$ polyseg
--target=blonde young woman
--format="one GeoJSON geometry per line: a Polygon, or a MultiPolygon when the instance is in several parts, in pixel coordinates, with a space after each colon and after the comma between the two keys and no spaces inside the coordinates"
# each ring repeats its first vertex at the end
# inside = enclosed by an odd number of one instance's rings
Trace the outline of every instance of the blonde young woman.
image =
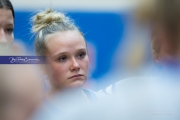
{"type": "Polygon", "coordinates": [[[72,99],[71,96],[78,98],[78,100],[89,101],[95,101],[95,94],[91,91],[83,88],[84,83],[85,83],[88,76],[89,56],[88,58],[87,47],[86,42],[83,34],[73,22],[70,18],[64,15],[63,13],[54,11],[51,9],[47,9],[36,14],[33,18],[33,24],[32,31],[35,33],[36,37],[34,42],[34,46],[36,54],[41,56],[45,56],[47,64],[43,65],[40,67],[44,75],[46,75],[48,80],[50,84],[50,88],[46,95],[46,99],[49,100],[57,95],[61,98],[64,98],[64,95],[71,94],[68,98],[68,100],[72,99]]]}

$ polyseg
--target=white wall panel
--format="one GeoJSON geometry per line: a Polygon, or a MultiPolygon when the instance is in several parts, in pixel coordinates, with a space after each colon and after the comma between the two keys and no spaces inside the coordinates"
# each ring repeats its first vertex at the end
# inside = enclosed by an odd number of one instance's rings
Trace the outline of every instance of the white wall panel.
{"type": "Polygon", "coordinates": [[[33,10],[41,9],[51,7],[51,6],[56,9],[72,10],[95,11],[115,11],[132,9],[137,2],[139,0],[11,0],[15,8],[15,9],[19,9],[33,10]]]}

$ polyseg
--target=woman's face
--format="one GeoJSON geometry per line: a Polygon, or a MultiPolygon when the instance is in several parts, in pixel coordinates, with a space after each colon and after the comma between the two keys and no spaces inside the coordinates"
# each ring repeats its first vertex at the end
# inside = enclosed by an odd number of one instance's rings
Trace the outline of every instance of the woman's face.
{"type": "Polygon", "coordinates": [[[83,36],[76,30],[72,31],[58,32],[57,33],[49,35],[46,38],[46,44],[47,50],[46,54],[47,58],[47,64],[45,68],[46,73],[48,76],[52,87],[60,89],[73,88],[80,88],[85,82],[87,78],[88,69],[89,61],[89,57],[88,59],[86,44],[83,36]]]}
{"type": "Polygon", "coordinates": [[[9,9],[0,8],[0,46],[1,44],[0,48],[2,46],[8,45],[12,45],[14,38],[13,30],[14,28],[14,17],[13,19],[12,11],[9,9]]]}

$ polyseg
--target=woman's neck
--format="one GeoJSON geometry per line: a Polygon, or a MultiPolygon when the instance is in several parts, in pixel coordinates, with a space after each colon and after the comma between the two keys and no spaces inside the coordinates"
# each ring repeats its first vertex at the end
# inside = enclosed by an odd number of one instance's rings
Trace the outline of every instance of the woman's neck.
{"type": "Polygon", "coordinates": [[[51,87],[49,91],[47,92],[46,97],[48,99],[50,99],[57,95],[59,96],[63,95],[62,96],[66,95],[64,96],[69,96],[69,95],[77,97],[81,97],[82,95],[82,88],[74,88],[62,89],[64,90],[57,88],[51,87]]]}

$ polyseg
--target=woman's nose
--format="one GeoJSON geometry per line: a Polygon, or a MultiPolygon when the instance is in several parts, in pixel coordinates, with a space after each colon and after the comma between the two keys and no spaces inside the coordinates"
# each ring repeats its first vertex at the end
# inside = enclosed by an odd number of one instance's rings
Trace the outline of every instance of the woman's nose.
{"type": "Polygon", "coordinates": [[[72,71],[76,71],[80,69],[80,67],[78,62],[74,57],[71,62],[72,62],[70,69],[72,71]]]}
{"type": "Polygon", "coordinates": [[[8,43],[8,39],[7,41],[6,35],[3,29],[1,27],[0,29],[0,44],[3,45],[7,44],[8,43]]]}

